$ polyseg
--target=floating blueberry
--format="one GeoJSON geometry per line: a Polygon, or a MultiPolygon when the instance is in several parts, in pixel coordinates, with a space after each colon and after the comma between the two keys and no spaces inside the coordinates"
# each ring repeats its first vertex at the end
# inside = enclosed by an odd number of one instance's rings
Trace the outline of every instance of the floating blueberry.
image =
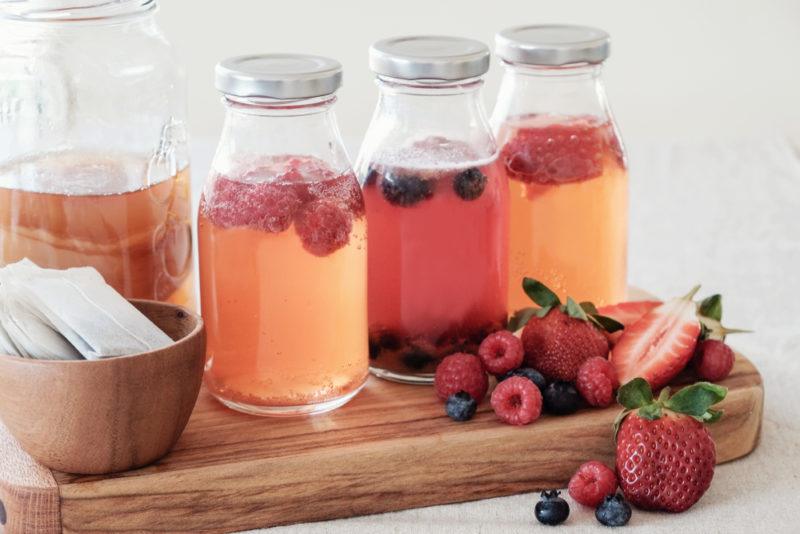
{"type": "Polygon", "coordinates": [[[381,182],[381,188],[383,196],[389,203],[400,206],[407,207],[411,206],[425,199],[430,198],[433,194],[433,185],[431,181],[414,175],[394,175],[385,173],[381,182]]]}
{"type": "Polygon", "coordinates": [[[460,422],[470,420],[475,414],[477,407],[477,402],[467,393],[463,391],[458,392],[449,396],[446,402],[446,413],[452,420],[460,422]]]}
{"type": "Polygon", "coordinates": [[[613,527],[626,525],[630,520],[632,513],[631,507],[624,498],[622,494],[615,494],[606,496],[596,509],[595,514],[596,519],[603,525],[613,527]]]}
{"type": "Polygon", "coordinates": [[[541,494],[541,500],[535,505],[535,516],[539,522],[548,525],[557,525],[563,522],[568,518],[570,511],[568,503],[564,499],[560,498],[560,492],[556,490],[544,491],[541,494]]]}
{"type": "Polygon", "coordinates": [[[546,380],[543,375],[533,368],[523,367],[511,371],[503,375],[498,380],[502,381],[513,376],[521,376],[529,379],[539,388],[542,393],[545,391],[547,384],[546,380]]]}
{"type": "Polygon", "coordinates": [[[575,412],[581,407],[581,397],[572,383],[560,381],[556,381],[549,384],[543,392],[543,398],[545,410],[551,414],[560,415],[567,415],[575,412]]]}
{"type": "Polygon", "coordinates": [[[477,168],[473,167],[462,172],[455,176],[453,180],[453,187],[457,195],[464,200],[471,201],[480,197],[484,190],[487,182],[487,177],[477,168]]]}

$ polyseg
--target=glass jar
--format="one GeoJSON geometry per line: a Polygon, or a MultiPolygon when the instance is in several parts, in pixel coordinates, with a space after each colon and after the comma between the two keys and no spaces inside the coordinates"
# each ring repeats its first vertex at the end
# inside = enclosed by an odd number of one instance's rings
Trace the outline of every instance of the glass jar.
{"type": "Polygon", "coordinates": [[[369,262],[369,325],[371,370],[379,377],[414,383],[430,383],[440,358],[455,352],[473,351],[488,333],[504,327],[506,319],[507,269],[507,184],[495,167],[496,146],[481,99],[482,78],[489,65],[489,48],[477,41],[447,37],[410,37],[378,41],[370,49],[370,66],[377,75],[379,101],[355,166],[363,187],[370,235],[369,262]]]}
{"type": "Polygon", "coordinates": [[[509,307],[511,311],[531,305],[520,284],[524,276],[536,278],[554,290],[564,300],[568,294],[578,301],[591,301],[599,306],[624,300],[626,293],[628,178],[624,154],[616,126],[609,110],[601,75],[602,63],[609,54],[609,36],[601,30],[579,26],[543,25],[507,29],[497,34],[496,53],[502,59],[505,70],[492,119],[500,147],[499,165],[510,186],[510,236],[509,307]]]}
{"type": "Polygon", "coordinates": [[[342,142],[333,109],[341,79],[340,63],[323,57],[287,54],[232,57],[216,66],[216,87],[224,94],[225,124],[200,205],[198,228],[202,311],[207,329],[208,348],[205,382],[212,394],[229,407],[252,414],[274,416],[324,412],[345,404],[362,388],[368,375],[366,276],[366,227],[363,197],[342,142]]]}
{"type": "Polygon", "coordinates": [[[154,21],[155,0],[25,0],[0,2],[0,155],[0,266],[26,257],[46,268],[93,266],[125,297],[163,300],[190,305],[193,299],[191,232],[184,75],[169,44],[154,21]]]}

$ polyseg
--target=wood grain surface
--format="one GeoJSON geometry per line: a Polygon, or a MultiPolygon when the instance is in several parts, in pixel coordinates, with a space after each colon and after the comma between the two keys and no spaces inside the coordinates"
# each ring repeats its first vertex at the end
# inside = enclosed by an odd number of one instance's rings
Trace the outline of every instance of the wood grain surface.
{"type": "MultiPolygon", "coordinates": [[[[345,517],[492,497],[563,486],[579,464],[591,457],[611,462],[613,451],[611,424],[618,409],[584,410],[569,417],[544,417],[529,427],[512,427],[498,423],[485,400],[474,420],[459,424],[449,420],[429,387],[399,385],[371,378],[365,390],[348,405],[330,414],[298,419],[263,419],[228,411],[203,391],[191,419],[172,453],[150,467],[109,476],[79,476],[53,472],[60,497],[60,520],[65,532],[156,531],[203,531],[220,532],[345,517]]],[[[722,407],[727,413],[712,429],[721,463],[749,453],[757,445],[763,402],[761,377],[749,361],[739,356],[732,374],[722,383],[731,389],[722,407]]],[[[22,526],[8,532],[35,532],[22,526]]],[[[14,509],[34,517],[39,511],[14,509]]]]}
{"type": "Polygon", "coordinates": [[[200,388],[205,358],[205,335],[201,318],[178,306],[148,301],[133,301],[136,306],[176,342],[161,349],[135,355],[91,361],[32,360],[13,356],[0,355],[0,418],[25,451],[42,464],[50,468],[79,473],[108,473],[146,465],[166,454],[178,439],[192,412],[200,388]]]}

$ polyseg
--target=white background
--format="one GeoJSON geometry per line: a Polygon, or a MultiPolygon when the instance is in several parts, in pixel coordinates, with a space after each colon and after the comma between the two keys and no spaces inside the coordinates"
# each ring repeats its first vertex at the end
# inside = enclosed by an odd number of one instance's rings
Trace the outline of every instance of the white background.
{"type": "MultiPolygon", "coordinates": [[[[757,137],[778,133],[800,134],[800,2],[793,0],[773,1],[701,0],[557,0],[230,0],[220,1],[160,0],[159,22],[180,53],[188,71],[191,132],[196,139],[218,136],[223,112],[213,84],[213,65],[226,56],[259,52],[297,52],[323,54],[338,59],[344,66],[345,84],[340,93],[338,112],[341,129],[349,142],[357,142],[365,130],[375,104],[376,92],[367,63],[367,49],[371,42],[387,36],[421,33],[451,34],[479,39],[493,47],[493,35],[499,29],[518,24],[564,22],[597,25],[612,35],[612,56],[607,63],[606,78],[610,100],[626,140],[694,140],[757,137]]],[[[491,110],[502,67],[494,60],[486,86],[486,105],[491,110]]]]}

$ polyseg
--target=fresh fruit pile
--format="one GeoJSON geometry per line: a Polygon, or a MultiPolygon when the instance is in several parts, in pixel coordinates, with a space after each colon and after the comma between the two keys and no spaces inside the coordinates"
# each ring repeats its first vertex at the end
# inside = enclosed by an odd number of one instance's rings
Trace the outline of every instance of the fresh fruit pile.
{"type": "MultiPolygon", "coordinates": [[[[509,320],[508,330],[492,333],[483,340],[476,354],[460,353],[446,357],[436,370],[435,386],[438,396],[446,402],[446,412],[454,421],[469,421],[490,388],[490,374],[497,380],[489,403],[500,422],[524,426],[537,420],[543,412],[558,416],[573,413],[583,406],[608,407],[616,400],[625,408],[615,422],[616,456],[615,470],[595,460],[582,464],[569,483],[568,493],[577,503],[595,508],[595,518],[605,526],[623,526],[631,519],[631,504],[643,509],[683,512],[697,502],[710,485],[715,465],[715,446],[704,424],[715,422],[722,414],[711,407],[725,397],[727,389],[710,382],[725,379],[734,367],[734,352],[723,342],[727,334],[745,331],[722,327],[721,295],[713,295],[697,303],[692,299],[700,287],[694,288],[685,296],[667,301],[626,302],[598,308],[587,302],[578,303],[570,297],[563,304],[558,296],[538,281],[526,277],[522,287],[537,306],[520,310],[509,320]],[[685,387],[672,396],[666,385],[686,369],[703,381],[685,387]],[[662,389],[655,399],[653,389],[662,389]]],[[[569,517],[569,504],[555,491],[543,492],[535,511],[538,521],[550,525],[560,524],[569,517]]]]}
{"type": "Polygon", "coordinates": [[[201,213],[217,226],[224,228],[244,227],[271,233],[282,233],[293,225],[305,249],[317,256],[327,256],[349,243],[353,220],[364,216],[363,196],[354,175],[350,173],[338,175],[322,161],[312,157],[277,156],[264,161],[256,168],[234,178],[220,175],[215,178],[201,200],[201,213]]]}

